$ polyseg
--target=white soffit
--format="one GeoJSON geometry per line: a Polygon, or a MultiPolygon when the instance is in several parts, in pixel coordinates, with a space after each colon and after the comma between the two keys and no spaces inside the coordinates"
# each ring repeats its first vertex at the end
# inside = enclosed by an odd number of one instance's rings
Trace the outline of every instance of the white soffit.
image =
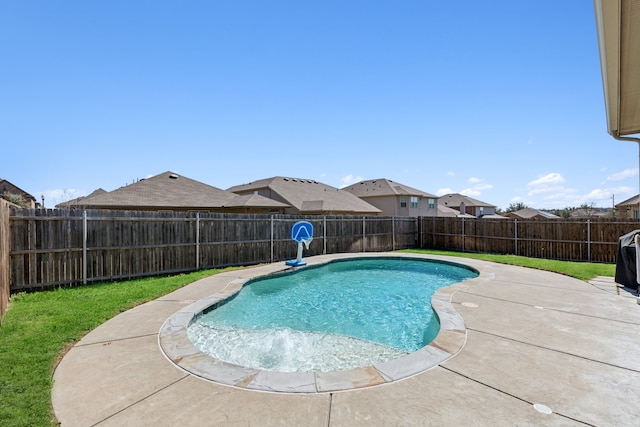
{"type": "Polygon", "coordinates": [[[640,133],[640,0],[594,0],[597,30],[607,118],[608,133],[618,136],[640,133]]]}

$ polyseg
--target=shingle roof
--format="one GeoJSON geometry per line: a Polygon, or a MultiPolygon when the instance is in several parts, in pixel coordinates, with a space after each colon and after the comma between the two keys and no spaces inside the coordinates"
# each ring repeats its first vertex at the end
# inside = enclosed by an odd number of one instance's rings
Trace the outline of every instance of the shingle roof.
{"type": "Polygon", "coordinates": [[[235,197],[229,202],[224,206],[229,208],[244,207],[251,207],[274,208],[285,208],[290,206],[288,205],[260,195],[255,194],[239,195],[234,193],[235,197]]]}
{"type": "Polygon", "coordinates": [[[638,205],[640,199],[640,195],[635,195],[630,198],[623,201],[615,205],[616,207],[620,206],[629,205],[638,205]]]}
{"type": "Polygon", "coordinates": [[[13,184],[9,181],[5,179],[0,179],[0,194],[5,192],[15,193],[21,195],[23,198],[35,201],[36,200],[34,196],[28,193],[17,186],[13,184]]]}
{"type": "Polygon", "coordinates": [[[132,209],[147,210],[152,209],[205,210],[236,206],[250,207],[250,202],[255,202],[261,207],[282,207],[282,205],[264,197],[238,199],[236,194],[203,183],[168,171],[163,173],[117,189],[113,191],[88,197],[77,203],[82,206],[88,208],[117,209],[132,209]]]}
{"type": "Polygon", "coordinates": [[[533,218],[537,216],[542,216],[548,219],[557,219],[561,217],[551,213],[539,210],[532,208],[525,208],[514,212],[513,213],[517,216],[524,219],[528,219],[533,218]]]}
{"type": "Polygon", "coordinates": [[[438,204],[437,207],[437,216],[440,217],[459,217],[472,218],[476,218],[475,216],[468,214],[461,214],[459,210],[442,205],[438,204]]]}
{"type": "Polygon", "coordinates": [[[377,214],[381,211],[348,191],[338,189],[314,180],[277,176],[231,187],[227,190],[239,194],[244,194],[260,190],[264,194],[268,193],[270,198],[286,203],[301,213],[331,213],[354,214],[377,214]]]}
{"type": "Polygon", "coordinates": [[[438,203],[451,207],[458,208],[463,201],[467,207],[496,207],[494,205],[474,199],[470,197],[455,193],[456,194],[448,194],[440,197],[438,203]]]}
{"type": "Polygon", "coordinates": [[[399,195],[418,196],[426,198],[432,198],[437,199],[437,196],[388,179],[382,178],[381,179],[367,180],[342,188],[361,198],[385,196],[394,196],[399,195]]]}
{"type": "Polygon", "coordinates": [[[60,203],[56,205],[56,208],[70,208],[74,207],[79,206],[83,203],[88,199],[98,195],[105,194],[108,192],[102,188],[98,188],[88,195],[87,196],[83,196],[60,203]]]}

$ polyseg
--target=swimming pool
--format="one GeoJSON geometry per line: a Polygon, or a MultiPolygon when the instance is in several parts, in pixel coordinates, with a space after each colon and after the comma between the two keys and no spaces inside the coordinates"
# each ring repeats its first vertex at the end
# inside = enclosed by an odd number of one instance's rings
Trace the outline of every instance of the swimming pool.
{"type": "Polygon", "coordinates": [[[433,294],[442,287],[477,276],[476,272],[461,266],[442,262],[396,258],[361,258],[333,262],[313,268],[307,268],[265,278],[258,278],[246,284],[239,293],[195,317],[187,329],[188,336],[202,352],[218,359],[237,365],[278,372],[325,372],[346,370],[381,363],[418,350],[433,340],[441,327],[430,303],[433,294]]]}
{"type": "MultiPolygon", "coordinates": [[[[461,281],[437,290],[430,301],[440,323],[440,329],[435,339],[416,351],[400,350],[401,355],[382,362],[374,361],[369,365],[346,370],[302,372],[286,372],[249,367],[242,364],[231,363],[205,353],[192,342],[187,333],[188,327],[204,313],[214,311],[235,299],[244,288],[250,289],[250,282],[256,283],[292,270],[284,265],[270,264],[257,268],[240,270],[221,288],[216,285],[211,296],[192,302],[183,299],[186,306],[168,318],[160,329],[158,337],[159,345],[165,357],[177,367],[186,372],[217,383],[244,389],[274,392],[299,393],[320,393],[373,386],[393,382],[423,372],[445,361],[462,349],[466,340],[466,330],[463,320],[451,304],[451,297],[456,292],[487,280],[486,273],[442,257],[412,254],[393,253],[342,254],[324,255],[308,258],[308,267],[297,271],[312,270],[320,265],[338,266],[337,261],[370,258],[399,258],[406,260],[440,261],[466,269],[478,277],[461,281]]],[[[296,332],[290,328],[273,335],[273,341],[286,346],[298,346],[290,343],[288,334],[296,332]]],[[[355,342],[359,348],[363,342],[389,349],[388,345],[382,345],[358,338],[347,337],[337,334],[323,333],[324,339],[329,335],[355,342]]],[[[209,279],[201,279],[199,287],[208,286],[209,279]]],[[[316,332],[304,332],[307,341],[316,332]]],[[[246,343],[253,341],[253,337],[244,337],[246,343]]]]}

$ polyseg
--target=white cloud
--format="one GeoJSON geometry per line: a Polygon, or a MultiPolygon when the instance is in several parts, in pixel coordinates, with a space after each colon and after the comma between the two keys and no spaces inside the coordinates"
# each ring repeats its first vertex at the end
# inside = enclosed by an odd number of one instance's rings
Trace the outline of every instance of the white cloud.
{"type": "Polygon", "coordinates": [[[471,197],[477,197],[481,195],[482,194],[481,191],[476,190],[472,188],[468,188],[461,191],[460,190],[460,194],[471,197]]]}
{"type": "Polygon", "coordinates": [[[343,188],[352,184],[359,182],[363,180],[363,177],[359,176],[355,176],[355,177],[351,174],[344,176],[341,180],[341,184],[340,188],[343,188]]]}
{"type": "Polygon", "coordinates": [[[638,168],[627,168],[621,172],[615,173],[607,177],[607,181],[617,181],[622,180],[633,177],[638,175],[639,171],[638,168]]]}
{"type": "Polygon", "coordinates": [[[551,184],[565,183],[565,179],[558,173],[550,173],[539,178],[528,183],[527,186],[531,187],[544,186],[551,184]]]}
{"type": "Polygon", "coordinates": [[[602,200],[607,199],[611,197],[611,193],[609,190],[605,189],[594,189],[585,196],[585,199],[594,201],[597,200],[602,200]]]}
{"type": "Polygon", "coordinates": [[[455,176],[455,172],[451,171],[450,170],[447,174],[447,175],[452,177],[455,176]]]}
{"type": "Polygon", "coordinates": [[[459,193],[471,197],[477,197],[481,196],[483,191],[488,190],[493,188],[493,185],[486,183],[484,183],[482,179],[475,177],[470,177],[468,180],[469,183],[474,184],[469,188],[464,189],[459,193]]]}
{"type": "Polygon", "coordinates": [[[454,193],[454,191],[450,188],[441,188],[436,191],[436,195],[438,196],[442,196],[448,194],[454,193]]]}
{"type": "Polygon", "coordinates": [[[562,192],[565,191],[565,188],[561,186],[556,186],[542,187],[542,186],[528,191],[527,195],[532,196],[543,194],[552,193],[562,192]]]}
{"type": "MultiPolygon", "coordinates": [[[[58,204],[70,200],[86,195],[85,193],[80,190],[74,189],[53,189],[43,191],[42,194],[45,198],[45,207],[53,207],[58,204]]],[[[36,200],[40,198],[36,196],[36,200]]]]}
{"type": "Polygon", "coordinates": [[[636,191],[634,188],[627,186],[621,186],[617,187],[607,188],[602,188],[594,189],[584,196],[587,202],[596,201],[604,201],[608,199],[616,199],[619,201],[626,199],[638,193],[636,191]]]}

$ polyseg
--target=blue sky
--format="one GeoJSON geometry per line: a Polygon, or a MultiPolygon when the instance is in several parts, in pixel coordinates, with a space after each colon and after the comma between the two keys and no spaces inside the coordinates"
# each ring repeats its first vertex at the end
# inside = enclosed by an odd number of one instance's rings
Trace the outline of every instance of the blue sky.
{"type": "Polygon", "coordinates": [[[606,208],[638,193],[638,145],[617,141],[607,135],[593,3],[585,0],[399,1],[242,1],[46,1],[8,0],[0,3],[0,134],[3,160],[0,175],[39,199],[44,194],[46,207],[102,187],[107,191],[169,170],[223,189],[276,175],[314,179],[339,188],[363,179],[387,178],[437,195],[459,192],[503,208],[519,201],[536,208],[563,208],[587,203],[606,208]]]}

